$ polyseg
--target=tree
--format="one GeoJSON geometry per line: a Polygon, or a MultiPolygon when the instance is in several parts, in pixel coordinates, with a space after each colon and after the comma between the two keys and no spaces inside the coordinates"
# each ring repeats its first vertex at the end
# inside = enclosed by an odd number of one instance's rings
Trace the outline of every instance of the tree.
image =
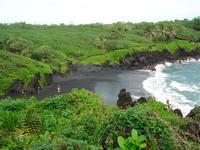
{"type": "Polygon", "coordinates": [[[192,20],[193,24],[193,29],[200,31],[200,17],[197,17],[192,20]]]}

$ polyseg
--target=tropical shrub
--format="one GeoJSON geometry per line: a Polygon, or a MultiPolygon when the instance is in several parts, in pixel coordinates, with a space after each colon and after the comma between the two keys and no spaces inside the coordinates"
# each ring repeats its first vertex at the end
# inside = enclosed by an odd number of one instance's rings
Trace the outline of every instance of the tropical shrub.
{"type": "Polygon", "coordinates": [[[24,50],[30,49],[32,45],[32,44],[31,42],[27,40],[22,38],[23,37],[16,36],[12,36],[8,38],[4,41],[3,45],[4,43],[4,49],[8,50],[15,53],[20,53],[24,50]]]}
{"type": "Polygon", "coordinates": [[[53,70],[58,72],[62,74],[66,73],[67,70],[66,57],[63,53],[59,51],[53,50],[47,46],[42,46],[37,49],[29,51],[27,51],[24,55],[36,60],[49,64],[52,66],[53,70]]]}
{"type": "MultiPolygon", "coordinates": [[[[182,128],[187,121],[181,120],[183,119],[170,112],[167,112],[165,106],[160,103],[152,101],[145,104],[139,104],[131,108],[124,110],[118,111],[111,116],[107,120],[102,126],[95,136],[96,142],[101,144],[103,148],[117,148],[118,146],[117,140],[118,136],[126,137],[131,136],[131,131],[133,128],[137,130],[139,135],[145,135],[146,139],[145,141],[147,148],[152,149],[160,149],[164,150],[173,149],[182,149],[183,147],[186,149],[198,149],[198,146],[190,143],[183,134],[186,134],[182,128]],[[186,144],[182,145],[183,141],[186,144]]],[[[125,143],[134,144],[129,142],[124,141],[125,143]]]]}
{"type": "Polygon", "coordinates": [[[132,129],[131,133],[131,137],[129,137],[126,139],[125,139],[121,136],[118,137],[118,143],[121,149],[124,150],[138,150],[143,149],[147,146],[145,145],[147,144],[143,143],[145,139],[145,137],[141,135],[142,136],[138,136],[138,134],[137,130],[133,129],[132,129]]]}

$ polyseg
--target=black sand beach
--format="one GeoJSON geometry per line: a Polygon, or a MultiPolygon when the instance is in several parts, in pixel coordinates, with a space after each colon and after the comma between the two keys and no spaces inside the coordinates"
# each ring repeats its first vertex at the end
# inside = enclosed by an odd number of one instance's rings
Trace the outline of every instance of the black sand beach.
{"type": "Polygon", "coordinates": [[[134,99],[138,98],[139,97],[147,95],[146,91],[143,89],[142,82],[151,75],[146,71],[134,70],[130,70],[115,68],[109,68],[91,65],[83,66],[84,65],[78,66],[78,70],[75,72],[71,72],[68,76],[62,77],[58,75],[54,75],[53,83],[51,85],[47,86],[39,92],[41,93],[35,96],[39,99],[43,99],[43,98],[63,93],[66,93],[70,91],[74,88],[80,88],[78,89],[84,88],[94,92],[98,94],[104,101],[106,103],[111,105],[116,104],[117,98],[118,92],[119,94],[120,89],[125,88],[129,91],[130,91],[133,98],[134,99]],[[60,87],[60,92],[58,92],[58,87],[60,87]]]}

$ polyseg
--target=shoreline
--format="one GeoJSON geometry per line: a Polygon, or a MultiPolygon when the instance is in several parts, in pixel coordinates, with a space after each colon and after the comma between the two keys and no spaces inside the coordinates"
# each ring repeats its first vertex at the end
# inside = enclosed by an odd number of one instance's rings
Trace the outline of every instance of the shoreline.
{"type": "Polygon", "coordinates": [[[101,97],[102,101],[109,105],[116,105],[117,100],[117,96],[119,92],[122,88],[126,88],[131,91],[134,100],[138,97],[147,96],[146,93],[147,93],[144,88],[143,90],[142,82],[149,77],[149,72],[138,70],[119,69],[113,68],[112,69],[108,68],[103,68],[95,66],[90,66],[88,69],[88,66],[82,66],[81,64],[80,70],[77,72],[73,73],[69,76],[63,78],[59,76],[54,76],[54,82],[50,85],[43,89],[40,94],[35,96],[40,100],[50,96],[67,93],[71,91],[74,88],[80,88],[78,89],[84,88],[86,89],[94,92],[101,97]],[[59,84],[60,89],[60,93],[57,92],[57,88],[59,84]],[[86,67],[87,69],[84,68],[86,67]]]}
{"type": "MultiPolygon", "coordinates": [[[[168,51],[164,50],[162,52],[158,51],[152,52],[143,51],[131,54],[126,54],[128,55],[121,59],[119,64],[111,64],[107,63],[100,65],[73,65],[72,63],[70,68],[69,66],[69,70],[67,74],[63,76],[55,74],[48,76],[51,78],[47,78],[48,82],[47,86],[45,86],[42,90],[47,88],[56,82],[67,81],[71,79],[77,79],[84,78],[84,76],[88,76],[92,74],[93,75],[101,73],[106,72],[110,72],[110,73],[114,72],[127,71],[146,70],[155,71],[155,66],[159,64],[164,64],[168,62],[175,64],[187,61],[189,59],[198,60],[200,57],[200,48],[199,50],[198,48],[193,50],[188,53],[186,53],[184,49],[177,49],[175,53],[171,55],[168,51]]],[[[7,97],[8,96],[15,98],[26,98],[31,96],[35,96],[40,99],[44,98],[43,96],[39,97],[37,97],[37,93],[31,94],[27,94],[27,96],[21,95],[18,93],[12,93],[12,90],[10,93],[2,97],[3,98],[7,97]]]]}
{"type": "MultiPolygon", "coordinates": [[[[195,102],[189,99],[179,92],[179,88],[172,89],[171,86],[164,84],[168,84],[166,82],[168,75],[168,74],[163,72],[163,69],[165,69],[174,65],[180,64],[188,64],[194,62],[200,62],[200,59],[196,58],[196,59],[190,57],[187,58],[171,62],[165,62],[158,64],[154,67],[156,69],[152,71],[152,76],[147,79],[143,82],[143,86],[146,91],[156,99],[156,101],[163,102],[161,103],[167,104],[167,100],[172,105],[173,109],[181,109],[183,116],[186,116],[197,104],[195,104],[195,102]],[[179,96],[179,97],[178,101],[176,98],[173,97],[176,97],[179,96]]],[[[173,82],[175,86],[175,82],[176,84],[177,82],[178,86],[184,84],[184,83],[176,81],[177,80],[172,80],[170,83],[170,85],[172,84],[173,82]]],[[[183,88],[186,86],[182,87],[183,88]]]]}

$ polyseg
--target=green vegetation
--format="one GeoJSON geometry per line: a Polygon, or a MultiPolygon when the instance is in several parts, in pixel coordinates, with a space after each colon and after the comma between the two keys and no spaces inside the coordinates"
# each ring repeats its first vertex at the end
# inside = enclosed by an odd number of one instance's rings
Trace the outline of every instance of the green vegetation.
{"type": "Polygon", "coordinates": [[[13,53],[1,50],[0,51],[0,92],[0,96],[4,95],[5,92],[8,87],[15,81],[19,81],[22,83],[21,88],[25,90],[28,85],[29,81],[37,74],[39,74],[40,78],[40,81],[39,81],[41,88],[44,84],[44,80],[45,74],[51,74],[52,72],[52,70],[50,66],[41,62],[33,60],[29,58],[23,57],[19,55],[13,54],[13,53]]]}
{"type": "MultiPolygon", "coordinates": [[[[198,140],[191,136],[185,128],[190,121],[199,118],[199,114],[190,118],[182,118],[167,110],[165,105],[155,101],[151,98],[147,98],[148,102],[144,104],[137,104],[133,107],[121,110],[117,108],[112,108],[100,102],[100,98],[92,92],[75,89],[67,94],[47,98],[42,101],[38,101],[34,98],[13,100],[9,98],[0,100],[0,149],[88,149],[86,150],[95,149],[150,149],[155,150],[159,149],[166,150],[172,149],[174,150],[183,149],[196,150],[200,149],[198,140]]],[[[6,24],[0,24],[0,96],[5,95],[6,91],[13,83],[17,82],[17,88],[22,88],[21,92],[26,92],[27,88],[34,77],[39,77],[38,83],[41,88],[45,83],[45,76],[54,73],[65,74],[67,71],[67,60],[73,63],[90,64],[102,64],[107,63],[114,64],[118,64],[121,58],[128,54],[143,51],[162,51],[167,49],[169,52],[174,53],[176,49],[181,48],[186,51],[190,51],[200,46],[200,40],[199,17],[192,20],[183,20],[167,21],[155,23],[148,23],[144,22],[135,24],[118,22],[118,23],[103,25],[104,24],[76,25],[32,25],[24,23],[6,24]]],[[[195,111],[199,111],[198,107],[195,111]]]]}
{"type": "Polygon", "coordinates": [[[101,103],[99,97],[89,91],[73,89],[70,93],[49,98],[39,101],[33,98],[27,99],[19,99],[15,101],[9,98],[0,101],[0,148],[3,149],[84,149],[101,149],[105,148],[110,149],[116,149],[120,147],[123,149],[141,149],[145,147],[149,148],[153,150],[160,149],[166,150],[171,149],[175,150],[182,149],[190,149],[195,150],[199,149],[199,145],[194,139],[188,138],[187,133],[184,129],[184,127],[191,118],[183,118],[178,116],[171,112],[168,112],[165,105],[155,101],[151,98],[148,98],[149,102],[137,105],[124,110],[120,110],[116,108],[112,108],[101,103]],[[120,136],[122,136],[128,139],[125,139],[120,136]]]}
{"type": "MultiPolygon", "coordinates": [[[[41,62],[51,67],[53,73],[65,74],[67,71],[67,61],[71,61],[72,63],[93,64],[102,64],[107,63],[114,64],[118,64],[120,59],[129,53],[140,51],[161,51],[165,48],[173,54],[177,48],[182,48],[186,51],[190,51],[195,48],[200,47],[199,17],[197,17],[192,20],[184,20],[166,21],[154,23],[150,23],[144,22],[135,24],[131,23],[126,23],[120,22],[112,24],[108,24],[104,25],[99,23],[86,25],[66,25],[62,24],[58,25],[33,25],[24,23],[4,24],[0,24],[0,53],[5,53],[0,55],[1,58],[4,55],[8,55],[7,50],[20,56],[16,56],[16,58],[22,58],[20,63],[25,64],[27,59],[27,57],[41,62]]],[[[0,66],[0,70],[4,70],[0,75],[1,78],[8,78],[0,85],[0,96],[4,93],[6,88],[12,83],[18,79],[26,84],[30,76],[33,76],[33,72],[26,77],[24,78],[20,77],[19,73],[15,73],[15,77],[2,77],[2,75],[9,74],[8,70],[16,70],[16,65],[9,65],[10,69],[4,69],[3,67],[9,59],[0,58],[4,61],[0,66]]],[[[40,69],[41,68],[33,67],[34,74],[38,74],[40,69]]],[[[29,70],[25,66],[28,75],[29,70]]],[[[13,62],[15,61],[13,56],[13,62]]],[[[16,60],[17,64],[18,60],[16,60]]]]}
{"type": "Polygon", "coordinates": [[[55,51],[64,53],[66,56],[66,60],[71,60],[76,63],[84,62],[82,63],[99,64],[106,62],[108,58],[111,63],[118,63],[118,59],[122,57],[128,53],[133,51],[148,50],[161,50],[165,48],[172,52],[173,52],[178,48],[183,48],[186,50],[190,50],[194,48],[199,46],[200,35],[199,26],[199,17],[190,20],[184,20],[166,21],[155,23],[150,23],[144,22],[135,24],[131,23],[124,23],[120,22],[112,24],[105,25],[96,23],[97,24],[81,25],[32,25],[24,23],[17,23],[8,25],[4,24],[0,25],[1,34],[0,35],[0,41],[2,41],[0,45],[11,42],[11,44],[7,46],[2,46],[8,49],[13,50],[13,46],[18,48],[14,48],[15,51],[20,51],[28,48],[31,49],[37,49],[46,45],[51,49],[55,51]],[[99,58],[100,62],[93,62],[93,57],[102,57],[102,55],[106,55],[106,58],[104,60],[99,58]],[[116,54],[111,52],[116,51],[122,51],[123,55],[120,53],[116,54]],[[115,57],[117,54],[117,58],[113,60],[112,57],[115,57]],[[20,44],[22,40],[24,44],[20,44]],[[109,59],[107,54],[109,53],[109,59]],[[90,61],[88,61],[88,57],[90,61]]]}
{"type": "Polygon", "coordinates": [[[142,136],[138,136],[138,134],[137,130],[133,129],[132,130],[131,135],[132,136],[127,139],[122,138],[124,137],[119,136],[118,139],[118,143],[121,149],[124,150],[138,150],[146,148],[146,144],[144,143],[143,143],[145,139],[145,137],[141,135],[142,136]]]}

